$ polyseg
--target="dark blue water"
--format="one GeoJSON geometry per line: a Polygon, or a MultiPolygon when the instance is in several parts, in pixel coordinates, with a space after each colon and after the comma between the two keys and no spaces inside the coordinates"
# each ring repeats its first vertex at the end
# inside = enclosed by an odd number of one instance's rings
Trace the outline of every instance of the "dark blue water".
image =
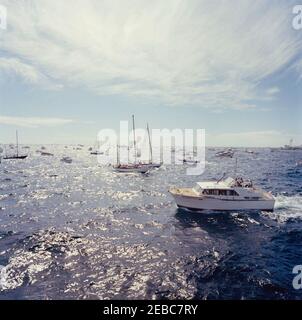
{"type": "Polygon", "coordinates": [[[219,159],[214,156],[215,150],[207,151],[206,173],[200,177],[186,175],[182,166],[165,166],[146,175],[128,175],[113,173],[110,167],[99,165],[95,157],[89,155],[86,148],[77,151],[59,146],[47,146],[55,157],[44,157],[34,152],[36,148],[32,146],[30,155],[27,160],[1,162],[0,171],[0,262],[2,266],[0,282],[0,299],[193,299],[302,299],[302,290],[293,290],[292,281],[294,276],[291,271],[295,265],[302,264],[302,168],[295,165],[302,157],[302,151],[278,151],[272,152],[268,149],[258,149],[256,154],[245,153],[243,149],[235,151],[238,162],[238,173],[250,178],[259,186],[272,193],[276,198],[276,208],[274,212],[192,213],[177,209],[167,190],[173,185],[190,186],[200,180],[218,178],[225,172],[232,174],[234,170],[234,159],[219,159]],[[73,157],[73,164],[59,162],[63,154],[73,157]]]}

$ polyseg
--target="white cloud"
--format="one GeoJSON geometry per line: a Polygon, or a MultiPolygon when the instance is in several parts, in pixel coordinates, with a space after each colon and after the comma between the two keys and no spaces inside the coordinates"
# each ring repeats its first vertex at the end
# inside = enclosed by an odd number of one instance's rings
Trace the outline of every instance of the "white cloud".
{"type": "Polygon", "coordinates": [[[273,94],[259,87],[260,81],[289,65],[302,47],[301,33],[291,30],[292,10],[291,1],[272,3],[268,0],[255,1],[171,0],[131,0],[127,1],[103,0],[72,1],[49,0],[30,1],[4,0],[4,4],[8,9],[8,29],[0,34],[0,46],[5,53],[17,59],[11,70],[30,82],[38,84],[41,77],[49,82],[67,87],[90,89],[100,95],[117,94],[129,96],[142,96],[171,105],[185,105],[192,104],[217,110],[225,108],[244,109],[253,107],[251,100],[269,99],[273,94]]]}
{"type": "Polygon", "coordinates": [[[272,87],[268,89],[266,90],[268,91],[266,91],[268,95],[272,96],[275,95],[280,92],[280,89],[277,87],[272,87]]]}
{"type": "Polygon", "coordinates": [[[38,83],[43,77],[33,66],[23,63],[18,59],[12,58],[0,58],[0,71],[5,72],[11,75],[12,74],[16,75],[23,79],[27,82],[32,83],[38,83]]]}
{"type": "Polygon", "coordinates": [[[1,116],[0,114],[0,124],[17,126],[24,127],[33,128],[49,126],[58,126],[72,123],[75,122],[71,119],[55,118],[32,117],[23,117],[1,116]]]}
{"type": "Polygon", "coordinates": [[[61,85],[52,83],[45,75],[41,73],[38,69],[31,65],[21,61],[20,59],[14,58],[0,58],[0,74],[4,73],[9,77],[17,77],[22,81],[26,83],[39,85],[44,87],[48,89],[59,89],[62,87],[61,85]]]}

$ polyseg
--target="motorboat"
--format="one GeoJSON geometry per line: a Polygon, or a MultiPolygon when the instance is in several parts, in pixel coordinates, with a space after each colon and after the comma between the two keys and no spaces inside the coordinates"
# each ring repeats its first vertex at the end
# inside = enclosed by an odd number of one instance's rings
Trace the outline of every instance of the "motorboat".
{"type": "Polygon", "coordinates": [[[95,141],[97,142],[95,143],[94,148],[91,147],[87,150],[91,152],[89,153],[92,155],[102,155],[105,153],[102,151],[100,151],[100,145],[99,141],[95,141]]]}
{"type": "Polygon", "coordinates": [[[93,155],[103,155],[104,153],[100,151],[96,150],[97,151],[91,151],[90,154],[93,155]]]}
{"type": "Polygon", "coordinates": [[[25,155],[13,155],[9,156],[4,156],[3,159],[6,160],[15,160],[13,159],[19,160],[17,159],[21,160],[25,159],[29,156],[25,155]]]}
{"type": "Polygon", "coordinates": [[[189,157],[187,158],[182,160],[184,164],[197,164],[199,161],[191,157],[189,157]]]}
{"type": "Polygon", "coordinates": [[[234,154],[234,151],[230,148],[222,151],[220,151],[215,154],[217,158],[218,157],[228,157],[232,158],[234,154]]]}
{"type": "Polygon", "coordinates": [[[282,148],[281,146],[281,150],[302,150],[302,145],[293,145],[293,139],[291,139],[288,145],[284,145],[282,148]]]}
{"type": "Polygon", "coordinates": [[[254,186],[250,180],[245,180],[241,177],[233,178],[230,177],[223,180],[213,181],[197,182],[193,188],[180,188],[174,187],[169,190],[170,193],[174,198],[178,207],[193,210],[227,211],[242,210],[252,210],[273,211],[275,200],[272,194],[254,186]]]}
{"type": "Polygon", "coordinates": [[[72,164],[72,158],[71,158],[67,156],[65,157],[64,157],[59,161],[70,164],[71,162],[72,164]]]}
{"type": "Polygon", "coordinates": [[[40,152],[41,156],[54,156],[54,154],[49,152],[43,151],[40,152]]]}

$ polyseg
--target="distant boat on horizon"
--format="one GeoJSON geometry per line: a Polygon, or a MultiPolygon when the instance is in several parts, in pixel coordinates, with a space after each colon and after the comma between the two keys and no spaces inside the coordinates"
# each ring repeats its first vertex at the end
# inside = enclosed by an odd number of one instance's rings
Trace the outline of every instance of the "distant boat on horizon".
{"type": "Polygon", "coordinates": [[[293,145],[293,139],[290,139],[290,141],[288,145],[285,145],[279,149],[283,150],[302,150],[302,145],[296,146],[293,145]]]}
{"type": "Polygon", "coordinates": [[[14,155],[8,155],[10,156],[5,155],[3,158],[3,160],[9,160],[18,159],[22,160],[27,158],[29,156],[27,155],[19,155],[19,145],[18,136],[18,132],[16,129],[16,154],[14,155]]]}
{"type": "Polygon", "coordinates": [[[72,158],[71,158],[67,156],[65,157],[64,157],[59,161],[70,164],[71,162],[72,164],[72,158]]]}
{"type": "Polygon", "coordinates": [[[230,148],[222,151],[220,151],[215,154],[217,158],[218,157],[227,157],[232,158],[234,155],[234,151],[230,148]]]}
{"type": "Polygon", "coordinates": [[[39,153],[43,156],[54,156],[54,154],[49,152],[43,151],[42,151],[39,153]]]}
{"type": "Polygon", "coordinates": [[[92,155],[102,155],[105,153],[101,151],[100,150],[100,146],[98,141],[96,141],[94,149],[91,147],[87,150],[91,152],[89,153],[92,155]]]}

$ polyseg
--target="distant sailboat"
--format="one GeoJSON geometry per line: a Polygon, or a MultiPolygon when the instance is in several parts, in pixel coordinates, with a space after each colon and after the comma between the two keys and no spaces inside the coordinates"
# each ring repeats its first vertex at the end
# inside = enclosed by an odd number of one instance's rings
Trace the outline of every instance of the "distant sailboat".
{"type": "Polygon", "coordinates": [[[162,164],[160,163],[154,163],[153,160],[153,150],[151,137],[150,132],[149,125],[147,122],[147,128],[149,144],[149,148],[150,156],[149,163],[147,165],[151,168],[157,168],[161,167],[162,164]]]}
{"type": "Polygon", "coordinates": [[[94,150],[92,149],[94,148],[89,148],[90,154],[93,155],[102,155],[105,153],[100,151],[100,149],[99,151],[100,147],[98,140],[95,145],[96,146],[94,150]]]}
{"type": "MultiPolygon", "coordinates": [[[[186,153],[185,144],[184,142],[183,149],[183,160],[182,160],[184,164],[196,164],[199,162],[193,157],[186,157],[186,153]]],[[[194,154],[194,150],[193,148],[193,152],[194,154]]]]}
{"type": "Polygon", "coordinates": [[[284,146],[285,147],[281,147],[281,150],[302,150],[302,145],[298,145],[300,146],[293,145],[293,139],[290,139],[290,140],[289,144],[284,146]]]}
{"type": "MultiPolygon", "coordinates": [[[[134,156],[135,158],[134,163],[130,164],[121,164],[120,161],[120,147],[121,146],[117,145],[117,163],[113,168],[115,171],[123,173],[146,173],[150,169],[152,168],[148,165],[150,164],[137,163],[137,148],[136,143],[135,124],[134,115],[132,116],[133,132],[133,136],[134,156]]],[[[128,151],[129,153],[129,148],[128,151]]]]}
{"type": "Polygon", "coordinates": [[[7,156],[7,155],[3,157],[4,160],[17,159],[24,159],[28,157],[28,155],[19,155],[19,148],[18,135],[18,131],[16,131],[16,154],[11,156],[7,156]]]}

